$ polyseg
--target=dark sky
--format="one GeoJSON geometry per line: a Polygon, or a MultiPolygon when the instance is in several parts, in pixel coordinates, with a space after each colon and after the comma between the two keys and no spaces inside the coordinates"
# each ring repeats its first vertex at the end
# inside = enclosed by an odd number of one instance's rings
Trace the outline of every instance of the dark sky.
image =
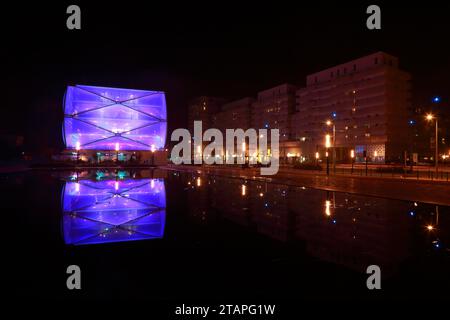
{"type": "Polygon", "coordinates": [[[257,2],[252,6],[243,6],[243,2],[211,2],[207,5],[194,5],[191,1],[183,6],[176,1],[159,4],[155,1],[136,2],[130,1],[96,3],[81,1],[44,6],[41,2],[33,5],[18,3],[16,7],[3,10],[2,23],[2,70],[6,70],[7,105],[2,106],[6,112],[0,133],[20,133],[25,135],[27,146],[31,149],[47,146],[61,148],[62,98],[67,84],[84,84],[166,91],[167,97],[170,129],[186,126],[187,100],[198,95],[217,95],[232,99],[255,94],[260,90],[285,82],[303,85],[307,74],[377,51],[384,51],[399,57],[401,68],[413,74],[413,104],[424,104],[433,95],[439,94],[446,100],[450,95],[450,4],[429,2],[389,4],[378,3],[382,11],[382,30],[370,31],[365,26],[367,15],[365,11],[370,2],[343,6],[342,1],[327,2],[315,1],[313,7],[279,2],[269,3],[257,2]],[[69,31],[66,27],[66,6],[79,3],[82,11],[82,31],[69,31]]]}

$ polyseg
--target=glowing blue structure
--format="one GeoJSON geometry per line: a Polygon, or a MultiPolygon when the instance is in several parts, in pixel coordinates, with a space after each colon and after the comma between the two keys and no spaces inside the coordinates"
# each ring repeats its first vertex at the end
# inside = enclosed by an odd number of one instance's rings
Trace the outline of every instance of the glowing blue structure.
{"type": "Polygon", "coordinates": [[[164,233],[165,219],[165,209],[166,203],[164,181],[159,179],[130,179],[128,180],[105,180],[101,181],[83,180],[65,182],[62,194],[63,220],[63,234],[65,243],[77,245],[162,238],[164,233]]]}
{"type": "Polygon", "coordinates": [[[122,150],[156,150],[165,147],[167,125],[166,114],[165,92],[155,91],[134,90],[80,85],[68,86],[64,98],[64,111],[63,138],[67,149],[122,150]]]}

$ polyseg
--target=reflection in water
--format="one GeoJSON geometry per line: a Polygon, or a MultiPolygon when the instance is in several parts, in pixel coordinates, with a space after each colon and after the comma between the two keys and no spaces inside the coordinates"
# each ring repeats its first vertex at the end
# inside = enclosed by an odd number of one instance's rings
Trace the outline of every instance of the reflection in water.
{"type": "Polygon", "coordinates": [[[62,194],[63,218],[63,234],[65,243],[77,245],[162,238],[164,233],[166,201],[164,179],[125,179],[117,174],[116,179],[102,180],[103,177],[92,180],[71,176],[69,181],[65,183],[62,194]]]}
{"type": "MultiPolygon", "coordinates": [[[[246,227],[251,232],[256,232],[282,242],[298,243],[298,254],[305,253],[309,256],[364,273],[367,266],[373,264],[381,265],[385,275],[396,273],[401,264],[412,257],[429,250],[446,254],[448,250],[449,227],[450,220],[439,221],[439,208],[432,205],[413,203],[403,201],[355,195],[259,181],[249,181],[218,176],[204,176],[200,178],[197,174],[185,175],[183,184],[187,185],[189,214],[201,224],[215,223],[224,219],[246,227]],[[201,179],[204,184],[195,186],[192,182],[201,179]]],[[[443,211],[449,207],[442,207],[443,211]]]]}

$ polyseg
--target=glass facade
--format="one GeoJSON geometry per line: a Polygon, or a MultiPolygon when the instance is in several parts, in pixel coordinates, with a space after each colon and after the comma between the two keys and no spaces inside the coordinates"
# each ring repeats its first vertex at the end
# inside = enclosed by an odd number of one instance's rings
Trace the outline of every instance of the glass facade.
{"type": "Polygon", "coordinates": [[[120,150],[156,150],[164,148],[166,139],[167,121],[165,94],[159,91],[150,91],[75,85],[67,88],[64,99],[64,109],[63,138],[67,149],[120,150]]]}

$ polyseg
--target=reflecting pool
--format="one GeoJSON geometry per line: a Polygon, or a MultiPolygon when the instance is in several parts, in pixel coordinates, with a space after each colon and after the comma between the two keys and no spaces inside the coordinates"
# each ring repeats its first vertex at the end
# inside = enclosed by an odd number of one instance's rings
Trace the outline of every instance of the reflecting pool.
{"type": "Polygon", "coordinates": [[[67,265],[78,264],[83,271],[84,287],[78,298],[136,298],[182,302],[186,299],[232,299],[307,300],[415,298],[432,299],[449,298],[450,276],[450,207],[314,189],[302,186],[274,183],[269,180],[250,180],[203,173],[165,170],[102,170],[85,171],[33,171],[2,176],[0,187],[6,201],[2,201],[2,212],[7,212],[11,234],[13,269],[10,274],[17,280],[17,296],[69,299],[74,296],[64,288],[67,265]],[[382,274],[382,290],[375,292],[366,289],[366,267],[374,264],[380,266],[382,274]]]}

